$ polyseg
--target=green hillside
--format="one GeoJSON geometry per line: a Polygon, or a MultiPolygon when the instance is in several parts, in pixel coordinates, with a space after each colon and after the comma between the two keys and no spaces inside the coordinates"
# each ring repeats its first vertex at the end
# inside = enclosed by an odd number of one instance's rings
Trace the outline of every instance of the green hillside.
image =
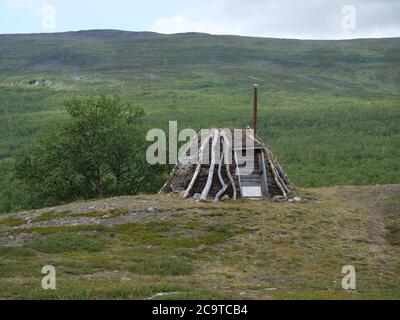
{"type": "Polygon", "coordinates": [[[260,99],[260,137],[270,144],[294,182],[302,187],[400,183],[400,38],[341,41],[303,41],[195,34],[162,35],[154,33],[96,30],[56,34],[0,35],[0,213],[24,208],[24,195],[19,184],[9,179],[14,155],[33,140],[43,130],[65,120],[66,114],[62,106],[64,100],[75,95],[83,96],[116,93],[146,110],[146,123],[151,127],[167,128],[169,120],[178,120],[180,128],[191,127],[195,129],[226,126],[245,127],[251,122],[251,85],[257,83],[261,86],[260,99]]]}

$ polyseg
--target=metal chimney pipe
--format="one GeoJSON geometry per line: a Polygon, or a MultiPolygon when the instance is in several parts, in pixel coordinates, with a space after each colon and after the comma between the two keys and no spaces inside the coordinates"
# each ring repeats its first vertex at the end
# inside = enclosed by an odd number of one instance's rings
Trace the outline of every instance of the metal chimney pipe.
{"type": "Polygon", "coordinates": [[[257,120],[258,102],[258,84],[256,84],[254,85],[253,98],[253,124],[254,136],[256,139],[257,135],[257,120]]]}

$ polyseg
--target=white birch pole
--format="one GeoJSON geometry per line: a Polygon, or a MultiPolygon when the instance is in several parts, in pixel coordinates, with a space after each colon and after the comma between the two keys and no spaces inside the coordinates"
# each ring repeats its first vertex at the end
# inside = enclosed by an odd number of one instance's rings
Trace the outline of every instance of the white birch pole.
{"type": "Polygon", "coordinates": [[[214,133],[213,140],[211,154],[211,161],[208,178],[206,185],[201,195],[200,201],[206,201],[210,190],[211,188],[215,169],[216,157],[216,147],[220,140],[220,131],[216,129],[214,133]]]}
{"type": "Polygon", "coordinates": [[[196,181],[199,174],[201,168],[201,164],[203,156],[203,153],[205,148],[209,142],[210,139],[213,135],[213,133],[210,133],[203,142],[200,148],[199,153],[199,162],[197,166],[196,170],[190,183],[188,187],[183,196],[183,198],[187,198],[189,195],[196,181]]]}

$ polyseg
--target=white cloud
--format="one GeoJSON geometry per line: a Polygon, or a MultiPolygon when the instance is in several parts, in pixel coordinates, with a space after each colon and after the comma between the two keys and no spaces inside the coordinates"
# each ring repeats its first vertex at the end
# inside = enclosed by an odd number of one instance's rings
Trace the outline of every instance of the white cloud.
{"type": "Polygon", "coordinates": [[[71,0],[67,1],[53,0],[0,0],[4,2],[9,10],[27,11],[23,13],[36,17],[39,26],[43,17],[42,8],[47,5],[61,6],[58,13],[69,25],[87,29],[93,26],[98,28],[112,26],[116,28],[120,25],[129,26],[135,25],[135,30],[146,30],[164,33],[197,32],[204,32],[214,34],[230,34],[271,37],[310,39],[337,39],[352,38],[400,36],[400,0],[248,0],[172,0],[167,7],[164,0],[153,0],[151,6],[159,9],[150,11],[150,5],[138,6],[139,0],[113,0],[113,10],[107,10],[109,1],[103,0],[71,0]],[[342,10],[345,5],[352,5],[356,10],[356,24],[354,29],[344,30],[343,25],[343,14],[342,10]],[[140,17],[133,19],[133,14],[127,18],[127,14],[133,7],[140,12],[140,17]],[[76,22],[75,12],[81,16],[86,15],[84,23],[76,22]],[[104,19],[94,19],[95,13],[104,15],[104,19]]]}
{"type": "Polygon", "coordinates": [[[150,26],[150,30],[164,33],[195,32],[205,32],[215,34],[231,34],[272,37],[312,39],[333,39],[365,37],[377,37],[400,36],[400,1],[396,0],[309,0],[249,0],[245,1],[237,0],[194,0],[186,2],[186,6],[180,9],[172,16],[159,18],[150,26]],[[356,10],[356,25],[354,30],[344,30],[343,25],[343,9],[344,5],[352,5],[356,10]]]}
{"type": "Polygon", "coordinates": [[[182,16],[174,16],[170,18],[162,17],[156,20],[150,28],[152,30],[156,32],[164,33],[169,34],[187,32],[199,32],[217,34],[240,33],[240,29],[231,27],[211,21],[201,20],[194,20],[186,18],[182,16]]]}
{"type": "Polygon", "coordinates": [[[15,9],[32,9],[36,8],[41,5],[43,1],[39,0],[6,0],[6,3],[8,7],[15,9]]]}
{"type": "Polygon", "coordinates": [[[15,10],[20,10],[27,11],[29,15],[33,16],[41,27],[42,31],[52,31],[56,30],[56,7],[50,4],[51,0],[6,0],[6,4],[10,9],[15,10]]]}

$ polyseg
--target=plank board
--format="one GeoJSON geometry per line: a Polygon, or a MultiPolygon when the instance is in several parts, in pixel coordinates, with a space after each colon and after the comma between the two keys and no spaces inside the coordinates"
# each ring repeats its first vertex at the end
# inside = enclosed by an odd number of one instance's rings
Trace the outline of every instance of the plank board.
{"type": "Polygon", "coordinates": [[[263,197],[261,186],[253,186],[251,187],[242,187],[242,196],[245,198],[259,198],[263,197]]]}

